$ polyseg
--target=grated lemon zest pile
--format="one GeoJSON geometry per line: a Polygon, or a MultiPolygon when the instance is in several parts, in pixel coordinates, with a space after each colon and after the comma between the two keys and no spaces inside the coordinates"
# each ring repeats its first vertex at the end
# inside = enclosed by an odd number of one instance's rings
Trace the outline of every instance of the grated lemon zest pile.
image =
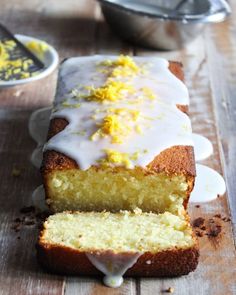
{"type": "Polygon", "coordinates": [[[108,115],[104,117],[103,121],[100,126],[100,129],[93,134],[91,138],[92,140],[96,140],[97,136],[105,137],[107,135],[111,137],[111,142],[114,143],[122,143],[125,136],[127,136],[130,132],[131,131],[129,126],[125,124],[122,123],[122,119],[120,116],[114,115],[108,115]]]}
{"type": "Polygon", "coordinates": [[[62,106],[68,108],[78,108],[82,105],[80,103],[72,104],[67,101],[63,101],[65,102],[62,102],[62,106]]]}
{"type": "Polygon", "coordinates": [[[138,110],[133,110],[125,108],[110,108],[107,110],[109,113],[113,113],[119,115],[130,115],[133,121],[137,121],[141,114],[142,113],[138,110]]]}
{"type": "Polygon", "coordinates": [[[25,45],[28,49],[36,55],[37,55],[38,58],[42,60],[44,57],[45,53],[48,49],[48,45],[44,42],[30,41],[25,44],[25,45]]]}
{"type": "MultiPolygon", "coordinates": [[[[123,143],[125,137],[129,135],[131,131],[131,127],[129,126],[129,122],[132,121],[136,122],[140,116],[140,111],[134,110],[130,110],[125,108],[121,108],[115,109],[116,108],[111,108],[109,109],[108,110],[109,114],[103,118],[103,123],[99,124],[100,128],[91,136],[91,140],[95,141],[97,139],[100,137],[110,136],[111,138],[111,142],[114,143],[123,143]]],[[[140,133],[142,132],[137,131],[135,127],[134,130],[140,133]]]]}
{"type": "Polygon", "coordinates": [[[124,166],[128,168],[131,167],[131,162],[129,156],[130,155],[126,153],[122,153],[114,150],[108,149],[104,150],[104,151],[106,155],[106,159],[104,159],[103,164],[107,164],[109,165],[111,163],[120,165],[124,166]]]}
{"type": "Polygon", "coordinates": [[[95,89],[92,85],[85,88],[89,90],[89,94],[87,97],[88,100],[98,101],[99,102],[110,101],[114,102],[125,98],[126,94],[130,93],[134,93],[134,88],[130,85],[127,83],[119,81],[114,81],[110,80],[104,85],[95,89]]]}
{"type": "MultiPolygon", "coordinates": [[[[111,149],[105,149],[104,151],[106,155],[106,158],[101,160],[99,162],[105,166],[110,166],[110,164],[115,164],[119,166],[125,166],[126,168],[130,168],[132,167],[132,163],[131,160],[132,160],[136,161],[138,158],[140,154],[140,152],[138,151],[132,154],[125,153],[116,151],[111,149]]],[[[143,153],[145,153],[148,151],[144,150],[143,153]]]]}
{"type": "Polygon", "coordinates": [[[145,96],[151,100],[155,99],[156,97],[155,93],[148,87],[143,87],[140,89],[144,94],[145,96]]]}
{"type": "MultiPolygon", "coordinates": [[[[100,63],[100,65],[112,67],[115,67],[112,71],[110,76],[113,77],[123,77],[132,76],[138,74],[141,70],[130,56],[124,55],[120,55],[117,59],[113,61],[109,60],[106,60],[100,63]]],[[[99,70],[105,73],[108,71],[106,69],[103,69],[99,70]]]]}
{"type": "MultiPolygon", "coordinates": [[[[12,59],[11,56],[17,45],[14,40],[5,40],[0,42],[0,76],[3,76],[0,79],[5,81],[10,80],[24,79],[37,74],[37,72],[31,73],[29,71],[31,65],[33,65],[33,60],[24,58],[20,58],[12,59]]],[[[34,52],[37,56],[42,57],[45,52],[47,51],[48,47],[45,43],[41,42],[31,41],[25,44],[28,49],[34,52]]]]}

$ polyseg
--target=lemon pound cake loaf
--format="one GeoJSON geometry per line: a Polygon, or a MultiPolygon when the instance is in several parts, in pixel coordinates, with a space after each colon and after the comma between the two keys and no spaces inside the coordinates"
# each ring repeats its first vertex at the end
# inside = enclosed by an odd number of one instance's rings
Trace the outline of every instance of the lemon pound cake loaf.
{"type": "Polygon", "coordinates": [[[60,213],[50,216],[44,224],[44,228],[41,233],[38,245],[38,253],[39,261],[48,269],[57,273],[66,274],[89,275],[94,275],[105,274],[104,283],[109,286],[114,287],[118,287],[122,282],[123,273],[129,276],[175,276],[187,274],[195,269],[197,265],[199,255],[197,242],[194,236],[187,217],[183,215],[177,216],[167,212],[162,214],[146,213],[137,210],[133,213],[125,211],[119,213],[99,212],[89,212],[83,213],[79,212],[71,213],[68,212],[60,213]]]}
{"type": "Polygon", "coordinates": [[[194,184],[195,174],[195,167],[191,129],[191,124],[187,112],[189,101],[187,88],[181,80],[183,76],[181,65],[161,58],[148,58],[121,56],[117,57],[93,56],[72,58],[63,62],[60,69],[56,97],[52,114],[48,138],[44,151],[44,157],[42,171],[47,202],[53,212],[60,212],[66,210],[95,211],[101,211],[105,210],[115,212],[122,210],[133,210],[138,207],[146,212],[162,213],[168,211],[174,214],[180,212],[187,203],[189,196],[194,184]]]}

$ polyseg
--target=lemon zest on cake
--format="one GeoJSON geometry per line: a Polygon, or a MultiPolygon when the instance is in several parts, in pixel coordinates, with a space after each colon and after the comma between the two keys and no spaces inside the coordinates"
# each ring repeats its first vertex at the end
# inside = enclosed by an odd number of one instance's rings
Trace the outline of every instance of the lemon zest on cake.
{"type": "MultiPolygon", "coordinates": [[[[108,59],[104,61],[99,64],[100,65],[111,67],[115,67],[114,68],[111,72],[110,77],[124,77],[133,76],[141,72],[141,69],[130,56],[124,55],[120,55],[117,59],[113,61],[108,59]]],[[[110,72],[106,69],[100,69],[98,71],[103,73],[107,73],[110,72]]]]}
{"type": "Polygon", "coordinates": [[[107,110],[109,113],[113,113],[119,115],[129,115],[133,121],[137,121],[141,114],[142,113],[138,110],[133,110],[125,108],[110,108],[107,110]]]}
{"type": "Polygon", "coordinates": [[[117,66],[121,66],[126,67],[131,69],[135,72],[138,73],[139,69],[139,68],[136,64],[132,58],[132,57],[125,55],[120,55],[117,60],[114,61],[114,65],[117,66]]]}
{"type": "Polygon", "coordinates": [[[127,168],[131,168],[132,162],[131,164],[131,160],[134,161],[138,160],[138,159],[140,155],[140,151],[137,151],[131,154],[125,153],[110,149],[104,149],[105,155],[106,153],[106,158],[99,161],[102,164],[106,166],[111,164],[115,164],[119,166],[123,166],[127,168]]]}
{"type": "Polygon", "coordinates": [[[112,135],[118,132],[122,132],[122,123],[120,121],[119,117],[115,115],[109,115],[105,117],[104,116],[103,123],[101,129],[103,133],[112,135]]]}
{"type": "Polygon", "coordinates": [[[106,84],[100,87],[96,88],[92,86],[87,86],[86,89],[89,90],[89,94],[87,97],[88,100],[91,100],[99,102],[110,101],[114,102],[119,100],[124,99],[127,93],[133,93],[134,91],[134,87],[126,83],[119,81],[117,81],[109,80],[106,84]]]}
{"type": "Polygon", "coordinates": [[[135,128],[136,132],[140,134],[143,134],[143,130],[141,126],[140,125],[136,125],[135,128]]]}
{"type": "Polygon", "coordinates": [[[188,132],[191,131],[191,127],[186,124],[183,124],[181,127],[184,132],[188,132]]]}
{"type": "Polygon", "coordinates": [[[135,70],[134,72],[132,68],[117,66],[119,67],[115,67],[112,71],[110,76],[113,77],[117,78],[122,77],[126,77],[133,76],[137,73],[136,72],[135,70]]]}
{"type": "Polygon", "coordinates": [[[137,151],[131,155],[130,158],[130,159],[135,161],[138,160],[139,156],[140,156],[140,152],[137,151]]]}
{"type": "MultiPolygon", "coordinates": [[[[135,122],[140,118],[140,114],[141,112],[137,110],[132,110],[125,108],[109,108],[108,110],[107,108],[108,115],[106,115],[103,119],[102,123],[98,124],[100,128],[91,136],[91,140],[95,141],[96,140],[100,137],[110,136],[111,138],[111,143],[123,143],[125,137],[129,135],[132,129],[129,123],[130,122],[135,122]]],[[[141,133],[141,132],[136,130],[136,124],[133,129],[138,132],[141,133]]],[[[94,115],[90,118],[95,119],[96,119],[95,115],[94,115]]]]}
{"type": "Polygon", "coordinates": [[[128,135],[130,131],[130,127],[127,125],[122,123],[121,117],[120,117],[116,115],[110,115],[112,114],[108,115],[103,118],[103,123],[99,124],[100,128],[91,136],[91,140],[95,140],[100,137],[110,136],[111,138],[111,142],[114,143],[122,143],[124,138],[124,137],[128,135]]]}
{"type": "Polygon", "coordinates": [[[106,159],[104,159],[103,164],[110,164],[110,163],[119,165],[124,166],[128,168],[131,166],[131,162],[128,154],[109,149],[105,149],[104,151],[106,155],[106,159]]]}
{"type": "Polygon", "coordinates": [[[156,96],[152,89],[148,87],[143,87],[140,89],[144,94],[145,96],[151,100],[155,99],[156,97],[156,96]]]}
{"type": "Polygon", "coordinates": [[[69,108],[78,108],[82,105],[79,103],[71,103],[67,101],[69,100],[65,100],[64,103],[63,101],[61,105],[64,107],[69,108]]]}
{"type": "Polygon", "coordinates": [[[72,132],[70,133],[74,135],[78,135],[85,136],[86,134],[86,130],[80,130],[82,131],[72,132]]]}

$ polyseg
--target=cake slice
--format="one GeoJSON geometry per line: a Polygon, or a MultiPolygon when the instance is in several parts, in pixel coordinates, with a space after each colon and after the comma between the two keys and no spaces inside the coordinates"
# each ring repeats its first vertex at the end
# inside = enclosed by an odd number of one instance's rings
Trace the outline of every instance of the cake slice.
{"type": "Polygon", "coordinates": [[[88,275],[98,275],[105,274],[105,284],[113,287],[122,283],[122,276],[124,273],[128,276],[175,276],[187,274],[196,268],[199,254],[197,241],[194,235],[187,216],[183,214],[178,216],[172,214],[168,212],[161,214],[147,213],[143,213],[139,210],[135,210],[134,214],[126,211],[117,213],[101,212],[76,212],[72,213],[68,212],[60,213],[50,216],[44,224],[44,228],[41,233],[38,244],[38,257],[41,264],[51,271],[63,274],[88,275]]]}
{"type": "Polygon", "coordinates": [[[94,56],[68,59],[61,65],[55,102],[50,125],[48,137],[49,141],[45,146],[42,173],[47,202],[53,212],[60,212],[66,210],[95,211],[101,211],[105,210],[115,212],[122,210],[133,210],[138,207],[147,212],[161,213],[168,211],[177,214],[186,206],[194,184],[195,174],[195,165],[191,134],[191,126],[190,121],[186,113],[188,109],[188,93],[183,81],[183,74],[181,64],[156,58],[142,58],[94,56]]]}

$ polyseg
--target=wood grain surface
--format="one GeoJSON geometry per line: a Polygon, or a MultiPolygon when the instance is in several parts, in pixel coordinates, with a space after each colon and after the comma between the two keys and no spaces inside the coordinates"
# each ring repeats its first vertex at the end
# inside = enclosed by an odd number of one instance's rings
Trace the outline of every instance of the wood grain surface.
{"type": "Polygon", "coordinates": [[[0,159],[1,163],[0,180],[0,294],[21,295],[54,294],[79,295],[164,294],[169,287],[174,287],[174,294],[187,295],[208,295],[236,294],[236,256],[235,245],[236,223],[236,98],[236,3],[232,0],[230,3],[233,9],[232,17],[224,23],[210,26],[191,44],[183,50],[171,52],[160,52],[133,47],[123,42],[112,33],[103,19],[98,3],[88,0],[69,0],[65,1],[47,0],[0,0],[0,20],[14,32],[38,37],[50,43],[58,50],[61,59],[71,56],[99,53],[108,54],[129,53],[127,54],[159,56],[183,62],[185,70],[186,81],[191,97],[191,118],[194,132],[207,136],[213,142],[214,154],[204,163],[223,174],[227,183],[227,194],[210,203],[203,203],[198,206],[191,204],[189,209],[192,221],[199,216],[205,218],[207,230],[212,228],[212,220],[223,228],[217,237],[205,236],[199,238],[201,255],[199,265],[196,271],[188,276],[172,279],[139,279],[127,278],[121,288],[111,289],[102,285],[100,279],[85,277],[66,277],[49,274],[38,266],[35,255],[35,246],[38,230],[37,224],[30,224],[33,214],[25,212],[19,213],[22,207],[31,205],[31,193],[41,182],[40,173],[30,164],[30,157],[35,145],[28,133],[28,120],[32,111],[40,107],[51,105],[54,95],[57,72],[42,80],[24,86],[0,90],[0,159]],[[15,227],[17,222],[16,218],[25,219],[19,228],[15,227]],[[219,213],[224,220],[214,216],[219,213]]]}

